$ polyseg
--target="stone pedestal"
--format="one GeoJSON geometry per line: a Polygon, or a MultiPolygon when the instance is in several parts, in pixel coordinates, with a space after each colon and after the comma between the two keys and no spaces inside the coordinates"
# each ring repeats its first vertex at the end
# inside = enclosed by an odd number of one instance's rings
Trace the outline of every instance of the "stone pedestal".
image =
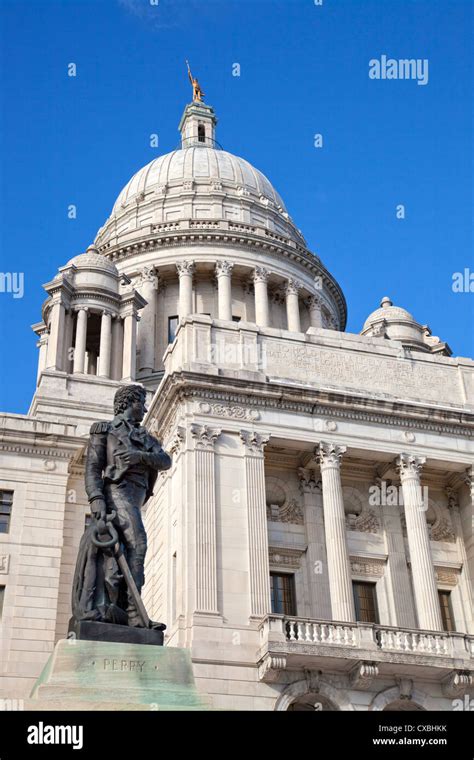
{"type": "Polygon", "coordinates": [[[209,700],[197,692],[194,681],[190,653],[187,649],[145,645],[69,639],[59,641],[34,687],[30,699],[25,702],[25,710],[147,710],[151,711],[176,710],[211,710],[209,700]]]}

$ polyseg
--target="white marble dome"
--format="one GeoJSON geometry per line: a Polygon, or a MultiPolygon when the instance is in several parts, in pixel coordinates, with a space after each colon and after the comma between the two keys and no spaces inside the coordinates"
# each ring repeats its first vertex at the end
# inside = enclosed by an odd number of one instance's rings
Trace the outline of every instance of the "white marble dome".
{"type": "Polygon", "coordinates": [[[108,220],[98,233],[94,244],[100,247],[112,240],[126,239],[132,233],[145,233],[149,225],[186,220],[225,220],[268,229],[304,246],[305,240],[290,218],[282,199],[266,176],[244,159],[209,145],[194,144],[171,152],[154,159],[135,174],[120,192],[108,220]]]}
{"type": "Polygon", "coordinates": [[[58,277],[64,272],[76,287],[94,287],[104,288],[118,294],[119,280],[119,274],[117,268],[114,263],[98,252],[94,246],[90,246],[85,253],[77,255],[70,260],[60,271],[58,277]]]}

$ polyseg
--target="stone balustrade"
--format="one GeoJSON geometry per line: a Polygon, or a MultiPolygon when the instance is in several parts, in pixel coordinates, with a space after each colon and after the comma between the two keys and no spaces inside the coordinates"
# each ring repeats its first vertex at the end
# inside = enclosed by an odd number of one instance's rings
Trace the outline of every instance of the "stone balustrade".
{"type": "Polygon", "coordinates": [[[442,632],[407,629],[361,622],[350,623],[346,622],[314,620],[300,617],[270,614],[262,622],[260,627],[261,645],[271,650],[275,649],[289,653],[301,645],[305,645],[305,652],[310,653],[313,647],[316,655],[328,647],[344,648],[344,657],[349,650],[354,652],[354,657],[362,656],[362,650],[369,651],[375,659],[384,658],[384,653],[397,652],[403,659],[413,657],[414,663],[421,655],[425,663],[427,655],[432,657],[435,662],[437,657],[442,662],[449,658],[454,658],[459,662],[463,661],[471,669],[471,661],[474,657],[474,636],[457,632],[442,632]]]}
{"type": "Polygon", "coordinates": [[[384,628],[376,627],[375,632],[378,645],[382,650],[387,651],[411,652],[419,654],[431,654],[447,656],[453,656],[453,650],[452,641],[449,634],[440,634],[419,632],[389,628],[384,628]]]}
{"type": "Polygon", "coordinates": [[[350,625],[304,620],[299,620],[295,618],[286,618],[286,633],[288,641],[301,641],[332,645],[359,646],[360,642],[359,632],[356,625],[350,625]]]}

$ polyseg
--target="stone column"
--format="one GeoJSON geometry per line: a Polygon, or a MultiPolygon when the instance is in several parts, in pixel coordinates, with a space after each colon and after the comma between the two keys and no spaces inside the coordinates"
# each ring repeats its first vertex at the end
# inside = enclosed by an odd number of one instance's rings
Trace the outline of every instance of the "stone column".
{"type": "Polygon", "coordinates": [[[463,514],[465,516],[463,520],[463,536],[468,566],[472,587],[474,588],[474,522],[473,518],[474,512],[474,465],[465,471],[463,478],[464,483],[468,489],[468,502],[464,503],[463,514]]]}
{"type": "Polygon", "coordinates": [[[225,261],[218,261],[216,264],[216,273],[218,285],[218,319],[230,321],[232,320],[232,299],[231,278],[233,267],[232,263],[225,261]]]}
{"type": "Polygon", "coordinates": [[[101,323],[100,339],[99,358],[99,376],[110,378],[111,376],[111,357],[112,335],[112,316],[110,312],[104,310],[102,314],[101,323]]]}
{"type": "Polygon", "coordinates": [[[245,457],[245,480],[247,500],[248,530],[250,598],[250,613],[252,617],[262,617],[271,611],[268,544],[264,464],[264,448],[269,439],[269,435],[261,435],[251,431],[242,430],[239,435],[244,445],[245,457]]]}
{"type": "Polygon", "coordinates": [[[322,306],[321,298],[317,295],[313,294],[306,299],[305,303],[308,307],[310,319],[310,327],[321,328],[323,327],[322,319],[321,304],[322,306]]]}
{"type": "Polygon", "coordinates": [[[97,351],[93,350],[89,350],[87,353],[88,359],[87,370],[87,374],[92,375],[97,375],[97,364],[98,356],[97,351]]]}
{"type": "Polygon", "coordinates": [[[269,315],[268,288],[267,284],[269,273],[267,269],[257,266],[254,271],[255,312],[255,321],[258,326],[265,327],[270,325],[269,315]]]}
{"type": "Polygon", "coordinates": [[[37,385],[39,382],[42,371],[45,369],[47,359],[48,337],[47,329],[45,327],[39,337],[38,343],[36,344],[39,349],[38,363],[37,380],[37,385]]]}
{"type": "Polygon", "coordinates": [[[63,355],[65,331],[65,307],[59,300],[52,305],[50,315],[50,333],[48,342],[48,346],[46,368],[63,370],[63,355]]]}
{"type": "Polygon", "coordinates": [[[307,565],[311,608],[310,617],[322,620],[331,620],[331,603],[329,587],[327,555],[324,534],[324,522],[322,500],[321,481],[316,480],[314,470],[301,468],[298,471],[300,482],[300,488],[303,494],[305,522],[307,541],[307,565]]]}
{"type": "Polygon", "coordinates": [[[443,631],[435,573],[431,553],[426,513],[427,506],[423,502],[420,480],[420,474],[425,458],[403,453],[399,456],[396,463],[400,475],[403,497],[414,594],[419,627],[428,630],[443,631]]]}
{"type": "Polygon", "coordinates": [[[294,332],[301,332],[298,292],[301,286],[295,279],[289,279],[286,284],[284,290],[286,299],[287,321],[287,330],[294,332]]]}
{"type": "Polygon", "coordinates": [[[181,320],[193,312],[193,275],[195,270],[195,266],[194,262],[185,260],[176,264],[179,277],[179,316],[181,320]]]}
{"type": "Polygon", "coordinates": [[[218,614],[217,589],[217,562],[216,531],[215,460],[214,445],[222,430],[204,425],[192,424],[190,430],[195,443],[196,532],[196,598],[195,611],[218,614]]]}
{"type": "Polygon", "coordinates": [[[134,381],[136,373],[136,348],[137,316],[135,312],[127,314],[124,318],[123,341],[122,380],[134,381]]]}
{"type": "Polygon", "coordinates": [[[66,314],[65,318],[66,320],[65,334],[63,350],[63,368],[67,373],[71,373],[72,369],[73,351],[74,318],[74,312],[70,309],[66,314]]]}
{"type": "Polygon", "coordinates": [[[158,281],[154,268],[146,267],[141,271],[140,280],[136,287],[148,304],[140,311],[140,320],[138,324],[138,371],[142,374],[149,374],[153,372],[155,367],[156,316],[156,296],[158,281]]]}
{"type": "Polygon", "coordinates": [[[77,310],[76,331],[73,366],[73,373],[84,373],[87,330],[88,311],[86,307],[81,307],[77,310]]]}
{"type": "Polygon", "coordinates": [[[119,316],[114,316],[112,324],[112,344],[111,367],[111,378],[115,380],[120,380],[122,376],[123,362],[123,319],[119,316]]]}
{"type": "Polygon", "coordinates": [[[345,514],[340,471],[340,464],[342,456],[347,448],[329,443],[321,442],[314,450],[321,469],[324,517],[327,556],[332,615],[333,620],[345,622],[355,621],[355,611],[349,559],[346,540],[345,514]]]}

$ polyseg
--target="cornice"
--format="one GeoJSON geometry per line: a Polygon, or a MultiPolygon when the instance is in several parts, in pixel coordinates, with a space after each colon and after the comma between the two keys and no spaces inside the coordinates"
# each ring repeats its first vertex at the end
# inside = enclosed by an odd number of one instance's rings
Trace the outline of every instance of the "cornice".
{"type": "Polygon", "coordinates": [[[420,407],[419,402],[412,406],[409,402],[389,401],[372,397],[352,396],[346,392],[313,390],[274,384],[270,387],[264,383],[213,376],[211,382],[204,376],[192,372],[180,371],[166,377],[160,389],[159,401],[162,411],[153,409],[158,421],[158,427],[171,413],[170,406],[184,398],[197,398],[201,400],[212,400],[230,404],[241,404],[251,408],[287,410],[310,415],[360,421],[400,428],[411,428],[420,431],[474,438],[474,413],[461,410],[437,410],[432,406],[420,407]],[[434,419],[435,415],[440,417],[439,422],[434,419]],[[450,420],[442,421],[448,415],[450,420]]]}

